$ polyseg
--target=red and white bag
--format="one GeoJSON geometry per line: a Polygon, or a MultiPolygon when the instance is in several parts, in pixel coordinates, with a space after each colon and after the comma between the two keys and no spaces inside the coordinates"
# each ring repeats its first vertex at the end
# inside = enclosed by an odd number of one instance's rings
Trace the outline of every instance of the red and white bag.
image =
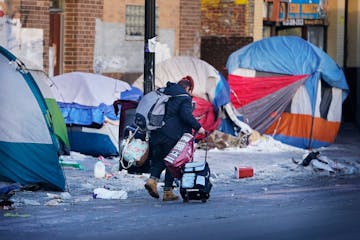
{"type": "Polygon", "coordinates": [[[194,147],[194,137],[192,134],[188,133],[184,133],[177,143],[164,159],[166,165],[168,170],[169,170],[174,178],[176,178],[180,179],[182,176],[182,169],[186,163],[193,161],[193,155],[195,150],[194,147]]]}

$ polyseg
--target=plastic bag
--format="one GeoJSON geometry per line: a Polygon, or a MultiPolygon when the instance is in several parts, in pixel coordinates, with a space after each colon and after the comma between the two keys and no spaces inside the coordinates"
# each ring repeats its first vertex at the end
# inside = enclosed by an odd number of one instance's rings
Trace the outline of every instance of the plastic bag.
{"type": "Polygon", "coordinates": [[[132,166],[137,166],[139,167],[143,165],[147,159],[149,154],[149,142],[146,140],[144,141],[140,139],[136,138],[130,136],[129,138],[123,140],[123,144],[120,163],[124,169],[128,169],[132,166]]]}
{"type": "Polygon", "coordinates": [[[182,169],[185,165],[187,163],[192,161],[193,159],[194,147],[194,137],[193,135],[189,133],[185,133],[179,140],[177,143],[164,159],[166,165],[168,170],[169,170],[174,178],[176,178],[180,179],[182,176],[182,169]]]}

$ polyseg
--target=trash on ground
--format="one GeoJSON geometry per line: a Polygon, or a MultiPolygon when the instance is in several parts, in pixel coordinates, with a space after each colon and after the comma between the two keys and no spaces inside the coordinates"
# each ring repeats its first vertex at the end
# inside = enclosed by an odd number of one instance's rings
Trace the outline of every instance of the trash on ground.
{"type": "Polygon", "coordinates": [[[68,160],[64,160],[60,158],[59,162],[61,166],[65,167],[78,169],[80,170],[84,170],[84,169],[81,164],[75,161],[68,160]]]}
{"type": "Polygon", "coordinates": [[[23,199],[22,202],[26,205],[38,206],[41,205],[38,201],[29,199],[23,199]]]}
{"type": "Polygon", "coordinates": [[[4,217],[25,217],[23,218],[27,217],[31,217],[31,215],[30,214],[26,214],[12,213],[6,213],[5,212],[4,217]]]}
{"type": "Polygon", "coordinates": [[[63,204],[63,200],[61,199],[53,199],[49,201],[44,204],[46,206],[56,206],[61,204],[62,202],[63,204]]]}
{"type": "Polygon", "coordinates": [[[116,191],[103,188],[95,188],[93,192],[93,198],[106,199],[127,199],[127,192],[122,190],[116,191]]]}
{"type": "Polygon", "coordinates": [[[106,176],[106,172],[104,163],[101,161],[97,161],[95,165],[94,166],[94,174],[95,178],[104,178],[106,176]]]}
{"type": "Polygon", "coordinates": [[[254,171],[252,167],[239,166],[235,166],[234,168],[235,172],[235,178],[245,178],[252,177],[254,175],[254,171]]]}
{"type": "Polygon", "coordinates": [[[360,171],[359,170],[359,169],[353,166],[349,165],[345,163],[340,163],[327,157],[328,156],[321,155],[319,151],[315,152],[311,152],[306,154],[305,153],[302,159],[298,159],[292,158],[293,163],[306,167],[309,166],[316,172],[325,172],[329,174],[343,174],[347,175],[354,174],[360,171]]]}

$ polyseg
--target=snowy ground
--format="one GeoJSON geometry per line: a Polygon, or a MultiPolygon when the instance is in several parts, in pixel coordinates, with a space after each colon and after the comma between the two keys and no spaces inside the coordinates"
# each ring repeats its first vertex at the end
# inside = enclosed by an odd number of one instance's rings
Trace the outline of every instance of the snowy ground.
{"type": "MultiPolygon", "coordinates": [[[[267,137],[253,143],[246,148],[231,148],[223,150],[214,149],[208,150],[207,160],[211,169],[211,180],[215,188],[219,186],[240,184],[245,187],[258,184],[263,186],[286,182],[290,186],[299,181],[311,181],[312,178],[321,176],[335,179],[360,175],[360,133],[351,126],[343,126],[337,142],[330,147],[319,149],[321,156],[338,169],[333,172],[323,170],[319,171],[312,166],[304,167],[293,163],[292,158],[299,160],[310,152],[306,150],[297,148],[286,145],[267,137]],[[236,179],[234,167],[242,166],[251,166],[254,170],[254,176],[249,178],[236,179]]],[[[106,159],[86,156],[72,151],[70,156],[62,156],[64,161],[78,163],[83,167],[80,169],[65,166],[64,171],[67,182],[67,193],[39,191],[34,192],[28,191],[17,192],[10,200],[14,202],[13,207],[17,208],[26,205],[42,205],[47,206],[76,204],[82,202],[96,201],[93,194],[95,189],[107,191],[102,198],[109,198],[111,194],[117,193],[116,199],[149,198],[143,186],[149,174],[135,175],[129,174],[125,171],[118,171],[118,158],[106,159]],[[99,179],[94,177],[94,165],[98,160],[102,160],[106,167],[107,178],[99,179]]],[[[195,154],[195,161],[203,161],[205,157],[205,150],[197,150],[195,154]]],[[[264,187],[263,191],[268,190],[264,187]]]]}

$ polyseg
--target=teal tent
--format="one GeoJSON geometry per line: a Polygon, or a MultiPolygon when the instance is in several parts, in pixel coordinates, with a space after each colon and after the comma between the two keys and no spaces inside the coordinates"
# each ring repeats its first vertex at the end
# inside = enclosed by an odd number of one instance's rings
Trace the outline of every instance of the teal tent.
{"type": "Polygon", "coordinates": [[[0,108],[2,112],[0,116],[0,181],[16,182],[22,185],[37,184],[45,188],[55,190],[65,190],[65,178],[60,164],[58,155],[59,145],[56,137],[53,131],[51,117],[45,101],[35,81],[22,62],[18,60],[15,56],[4,48],[0,46],[0,108]]]}

